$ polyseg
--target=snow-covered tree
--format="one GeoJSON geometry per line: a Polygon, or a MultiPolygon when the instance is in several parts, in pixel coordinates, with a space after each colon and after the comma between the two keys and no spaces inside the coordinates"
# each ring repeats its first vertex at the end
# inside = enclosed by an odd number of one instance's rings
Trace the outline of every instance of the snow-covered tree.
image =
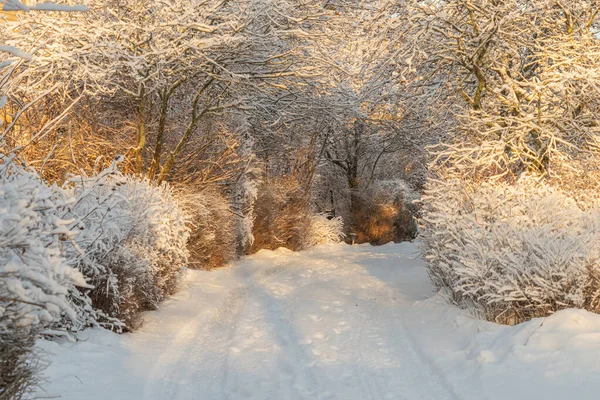
{"type": "Polygon", "coordinates": [[[229,86],[241,78],[228,68],[238,60],[237,54],[245,41],[242,32],[245,22],[226,1],[198,2],[180,0],[161,3],[138,1],[122,2],[98,1],[89,3],[90,12],[59,19],[47,14],[28,15],[13,30],[14,40],[26,46],[41,42],[32,66],[27,71],[27,78],[47,80],[47,86],[58,82],[75,95],[94,96],[103,100],[110,99],[135,117],[137,140],[131,151],[137,173],[144,171],[143,154],[153,139],[153,147],[146,170],[148,176],[162,181],[167,177],[204,116],[234,105],[226,97],[229,86]],[[174,110],[186,112],[176,113],[177,123],[170,122],[174,110]],[[49,78],[45,73],[49,70],[54,73],[49,78]]]}
{"type": "MultiPolygon", "coordinates": [[[[98,129],[109,132],[117,130],[130,135],[132,169],[160,182],[194,170],[179,168],[185,160],[205,145],[212,119],[228,119],[227,113],[233,110],[250,114],[267,109],[275,100],[274,93],[292,85],[312,85],[311,81],[323,75],[325,63],[319,62],[320,72],[304,46],[310,36],[317,37],[321,32],[322,18],[326,15],[319,1],[300,2],[296,1],[247,0],[238,2],[174,0],[160,3],[144,1],[117,2],[103,1],[89,1],[90,11],[84,14],[70,14],[68,18],[58,18],[45,14],[28,15],[10,31],[12,41],[24,48],[37,48],[34,62],[20,78],[19,93],[36,92],[41,86],[61,85],[66,88],[66,96],[80,100],[78,105],[92,115],[98,129]]],[[[229,151],[226,147],[220,146],[220,152],[229,151]]]]}
{"type": "Polygon", "coordinates": [[[598,90],[595,83],[598,73],[597,2],[548,0],[532,2],[516,0],[497,2],[482,0],[474,1],[452,0],[448,1],[409,1],[400,6],[396,29],[392,30],[403,47],[399,64],[411,79],[416,99],[426,97],[430,106],[451,111],[453,121],[438,161],[446,166],[460,169],[464,175],[514,177],[524,171],[534,171],[551,176],[584,172],[582,167],[593,165],[597,146],[598,90]]]}
{"type": "Polygon", "coordinates": [[[456,0],[432,1],[390,1],[386,12],[394,16],[387,28],[390,40],[398,50],[394,61],[414,107],[433,120],[429,133],[439,144],[431,149],[430,178],[423,201],[423,249],[432,278],[438,286],[448,288],[458,303],[479,308],[486,317],[505,322],[516,322],[571,306],[596,310],[594,239],[597,235],[595,198],[598,188],[598,87],[598,13],[600,6],[596,1],[565,1],[557,0],[521,1],[456,0]]]}

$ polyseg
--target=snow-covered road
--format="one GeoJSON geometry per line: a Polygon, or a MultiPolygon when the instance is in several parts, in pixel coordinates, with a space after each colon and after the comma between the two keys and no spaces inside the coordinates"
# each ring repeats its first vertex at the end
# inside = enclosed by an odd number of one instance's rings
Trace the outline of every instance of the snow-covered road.
{"type": "Polygon", "coordinates": [[[144,327],[136,333],[121,336],[97,330],[85,332],[77,344],[41,342],[40,346],[50,354],[49,382],[42,396],[62,395],[63,399],[183,400],[187,399],[210,400],[335,400],[422,400],[566,398],[576,389],[578,399],[597,398],[597,389],[600,385],[600,365],[589,354],[589,342],[600,351],[600,317],[580,311],[565,311],[547,319],[554,328],[544,329],[540,319],[517,327],[504,327],[473,320],[435,296],[413,245],[403,244],[379,247],[335,245],[323,246],[306,252],[296,253],[281,249],[275,252],[263,251],[228,268],[210,272],[190,271],[185,288],[158,311],[146,314],[144,327]]]}

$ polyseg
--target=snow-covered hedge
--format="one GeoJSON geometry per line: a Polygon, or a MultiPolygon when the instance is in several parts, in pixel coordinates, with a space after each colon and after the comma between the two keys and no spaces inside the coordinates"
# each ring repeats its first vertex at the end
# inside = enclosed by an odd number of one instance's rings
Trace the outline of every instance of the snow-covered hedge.
{"type": "Polygon", "coordinates": [[[455,302],[463,306],[473,307],[485,318],[505,323],[515,323],[570,307],[583,308],[596,312],[600,311],[600,208],[581,206],[564,193],[533,177],[524,176],[515,185],[467,182],[455,179],[429,182],[423,199],[422,238],[423,251],[431,278],[437,286],[448,290],[455,302]]]}
{"type": "Polygon", "coordinates": [[[69,222],[58,216],[68,203],[56,195],[56,191],[43,183],[37,174],[17,165],[9,158],[1,157],[0,165],[0,321],[9,320],[19,327],[34,325],[45,325],[53,321],[62,313],[72,319],[76,319],[76,315],[68,299],[69,291],[77,285],[86,286],[83,274],[68,265],[62,251],[63,242],[74,236],[69,227],[69,222]]]}
{"type": "Polygon", "coordinates": [[[77,315],[69,299],[69,293],[74,291],[76,285],[87,286],[83,275],[69,265],[62,252],[63,244],[73,236],[69,228],[69,222],[58,217],[69,204],[57,195],[58,188],[45,185],[36,173],[19,165],[13,158],[0,155],[0,399],[18,399],[28,392],[35,381],[37,363],[32,351],[35,335],[63,316],[72,321],[77,321],[77,315]]]}
{"type": "Polygon", "coordinates": [[[59,334],[61,330],[74,331],[90,326],[102,326],[118,330],[135,327],[140,312],[154,308],[167,295],[173,293],[188,261],[187,243],[189,236],[187,218],[168,185],[155,186],[145,179],[124,176],[116,169],[116,162],[108,169],[91,178],[72,177],[63,188],[45,184],[38,174],[22,166],[14,158],[0,155],[0,399],[19,398],[30,390],[35,380],[38,361],[32,352],[35,336],[41,332],[59,334]]]}
{"type": "Polygon", "coordinates": [[[91,309],[85,301],[80,301],[79,314],[85,317],[81,322],[85,325],[93,324],[99,316],[106,327],[119,328],[116,318],[130,328],[137,326],[137,317],[141,311],[154,309],[163,298],[174,292],[188,261],[187,241],[189,237],[189,229],[186,225],[186,216],[173,195],[172,189],[167,185],[155,186],[147,180],[123,175],[113,166],[93,178],[73,177],[68,182],[68,194],[76,199],[67,215],[76,221],[76,227],[80,232],[75,239],[76,245],[71,248],[69,253],[70,261],[82,271],[94,288],[90,292],[81,293],[83,300],[87,295],[91,300],[91,309]]]}

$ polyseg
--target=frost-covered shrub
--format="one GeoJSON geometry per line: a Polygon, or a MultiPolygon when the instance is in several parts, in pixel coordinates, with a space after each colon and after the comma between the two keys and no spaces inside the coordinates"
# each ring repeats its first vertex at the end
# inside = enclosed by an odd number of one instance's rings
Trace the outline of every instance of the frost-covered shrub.
{"type": "Polygon", "coordinates": [[[75,321],[77,317],[67,295],[78,285],[87,286],[83,275],[69,265],[61,253],[62,243],[72,237],[68,222],[58,217],[67,203],[57,196],[58,189],[44,184],[37,174],[16,164],[12,157],[1,156],[0,161],[0,399],[19,398],[25,393],[33,382],[36,364],[31,355],[34,335],[62,316],[75,321]]]}
{"type": "Polygon", "coordinates": [[[186,212],[189,216],[190,234],[188,245],[190,253],[189,264],[191,268],[213,268],[221,266],[236,258],[237,237],[236,232],[236,216],[232,211],[228,202],[219,192],[205,191],[190,193],[189,187],[180,197],[185,205],[186,212]]]}
{"type": "Polygon", "coordinates": [[[314,245],[331,241],[339,241],[342,234],[342,218],[337,218],[328,222],[325,217],[314,212],[311,202],[310,194],[305,189],[294,177],[289,176],[267,179],[260,186],[254,208],[254,226],[253,230],[254,240],[252,251],[257,251],[261,249],[275,249],[279,247],[285,247],[295,251],[305,249],[314,245]]]}
{"type": "Polygon", "coordinates": [[[339,243],[345,238],[343,221],[341,217],[336,217],[329,219],[326,215],[320,214],[315,215],[311,215],[307,220],[308,226],[304,235],[302,247],[305,248],[309,248],[320,244],[331,243],[339,243]]]}
{"type": "Polygon", "coordinates": [[[66,205],[56,195],[56,191],[44,184],[36,174],[16,165],[9,159],[3,158],[0,162],[0,278],[0,318],[9,318],[17,326],[42,325],[51,322],[62,313],[72,318],[76,316],[67,298],[70,289],[76,285],[87,286],[83,276],[75,269],[70,267],[61,253],[62,242],[69,239],[73,235],[69,227],[69,222],[58,217],[59,211],[66,205]]]}
{"type": "Polygon", "coordinates": [[[266,180],[258,187],[258,196],[254,208],[254,215],[255,219],[253,229],[254,241],[252,247],[252,253],[261,249],[276,249],[280,247],[284,247],[294,250],[302,250],[303,236],[307,227],[306,219],[312,215],[309,196],[297,180],[292,177],[285,176],[266,180]]]}
{"type": "Polygon", "coordinates": [[[600,312],[600,209],[578,205],[571,197],[539,180],[524,176],[515,185],[467,182],[455,179],[430,182],[423,199],[422,236],[423,252],[431,278],[437,287],[447,289],[457,304],[474,308],[485,318],[505,323],[515,323],[570,307],[583,308],[596,312],[600,312]]]}
{"type": "Polygon", "coordinates": [[[357,242],[362,243],[367,242],[378,245],[387,243],[392,241],[397,242],[414,239],[417,233],[416,215],[418,210],[412,201],[418,198],[418,194],[405,182],[401,180],[387,180],[374,182],[366,188],[356,188],[352,194],[353,198],[351,232],[357,235],[357,242]]]}
{"type": "Polygon", "coordinates": [[[94,178],[74,177],[69,180],[69,191],[76,200],[67,216],[75,220],[80,232],[75,239],[76,245],[70,249],[71,262],[79,268],[94,286],[92,290],[81,294],[81,298],[91,298],[91,309],[85,301],[80,302],[79,313],[86,316],[83,324],[94,324],[98,317],[103,317],[102,325],[119,330],[121,325],[113,319],[121,320],[128,328],[134,328],[138,324],[137,317],[141,311],[155,309],[158,303],[168,295],[174,292],[188,260],[187,242],[189,234],[185,215],[173,195],[172,189],[167,185],[155,186],[147,180],[120,174],[114,165],[94,178]]]}

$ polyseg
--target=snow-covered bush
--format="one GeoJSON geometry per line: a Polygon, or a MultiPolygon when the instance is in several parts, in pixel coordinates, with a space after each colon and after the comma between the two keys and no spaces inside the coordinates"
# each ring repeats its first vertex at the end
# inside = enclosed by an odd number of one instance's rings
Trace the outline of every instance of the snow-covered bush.
{"type": "Polygon", "coordinates": [[[74,319],[76,315],[67,298],[70,289],[77,285],[86,286],[83,275],[68,265],[61,253],[62,242],[70,239],[73,234],[69,228],[69,222],[58,217],[60,211],[65,205],[53,189],[45,185],[36,174],[16,165],[11,158],[1,157],[0,162],[0,278],[0,319],[7,319],[14,322],[16,326],[43,325],[51,322],[62,313],[74,319]]]}
{"type": "Polygon", "coordinates": [[[301,183],[292,176],[283,176],[266,180],[258,188],[258,197],[255,203],[254,210],[255,221],[253,229],[254,241],[251,251],[257,251],[261,249],[275,249],[279,247],[285,247],[295,251],[305,249],[314,245],[331,241],[339,241],[342,234],[343,225],[340,217],[328,222],[325,217],[314,212],[312,207],[310,193],[306,191],[301,183]]]}
{"type": "Polygon", "coordinates": [[[186,216],[175,199],[172,189],[166,184],[155,186],[145,179],[121,175],[114,165],[93,178],[76,177],[70,178],[68,191],[76,199],[68,214],[80,231],[75,240],[76,245],[69,250],[70,262],[77,266],[95,287],[88,292],[82,293],[79,311],[84,316],[83,324],[94,324],[98,316],[105,317],[104,326],[121,329],[114,317],[124,323],[127,328],[134,328],[138,323],[137,318],[140,312],[155,308],[160,301],[174,292],[188,260],[187,242],[190,232],[186,224],[186,216]],[[91,309],[85,301],[87,295],[91,300],[91,309]]]}
{"type": "Polygon", "coordinates": [[[69,204],[61,199],[58,188],[45,185],[37,174],[17,164],[12,156],[0,156],[0,399],[18,399],[29,389],[36,370],[36,364],[31,355],[34,335],[62,316],[74,321],[78,318],[67,296],[77,286],[87,286],[82,274],[68,265],[61,252],[63,242],[69,240],[73,235],[69,228],[69,222],[59,218],[60,212],[69,204]]]}
{"type": "Polygon", "coordinates": [[[255,239],[253,234],[255,217],[255,207],[258,194],[258,187],[261,181],[262,172],[261,168],[257,165],[255,156],[252,150],[252,142],[246,141],[243,148],[240,152],[247,158],[253,160],[247,167],[236,182],[233,189],[232,203],[232,207],[236,213],[237,219],[236,227],[237,235],[237,255],[241,255],[246,254],[250,251],[255,239]]]}
{"type": "Polygon", "coordinates": [[[423,251],[431,278],[437,287],[447,289],[457,304],[474,308],[485,318],[505,323],[515,323],[570,307],[583,308],[600,313],[600,210],[592,205],[588,207],[577,203],[568,195],[536,178],[524,176],[514,185],[503,183],[477,183],[456,179],[429,181],[423,201],[422,234],[423,251]]]}
{"type": "Polygon", "coordinates": [[[344,225],[341,217],[336,217],[329,219],[325,214],[316,214],[311,216],[307,219],[308,227],[304,235],[303,240],[302,248],[309,248],[320,244],[331,243],[338,243],[342,241],[345,236],[344,231],[344,225]]]}
{"type": "Polygon", "coordinates": [[[358,243],[367,242],[380,245],[393,241],[397,242],[414,239],[417,233],[417,224],[415,219],[418,209],[412,202],[418,198],[418,194],[405,182],[401,180],[386,180],[384,181],[377,181],[365,188],[358,187],[352,192],[353,199],[351,212],[352,216],[351,232],[357,235],[358,243]]]}
{"type": "Polygon", "coordinates": [[[207,269],[218,267],[236,258],[237,237],[236,232],[236,218],[227,201],[220,193],[213,191],[202,191],[189,193],[190,189],[185,188],[183,194],[179,196],[185,207],[186,212],[189,216],[190,236],[188,246],[190,254],[189,262],[190,268],[207,269]]]}
{"type": "Polygon", "coordinates": [[[286,176],[268,179],[262,182],[258,189],[258,193],[254,208],[254,215],[255,219],[253,229],[254,241],[252,247],[252,253],[261,249],[276,249],[280,247],[284,247],[294,250],[300,250],[302,246],[302,236],[306,226],[306,220],[311,214],[309,197],[297,180],[292,177],[286,176]]]}

